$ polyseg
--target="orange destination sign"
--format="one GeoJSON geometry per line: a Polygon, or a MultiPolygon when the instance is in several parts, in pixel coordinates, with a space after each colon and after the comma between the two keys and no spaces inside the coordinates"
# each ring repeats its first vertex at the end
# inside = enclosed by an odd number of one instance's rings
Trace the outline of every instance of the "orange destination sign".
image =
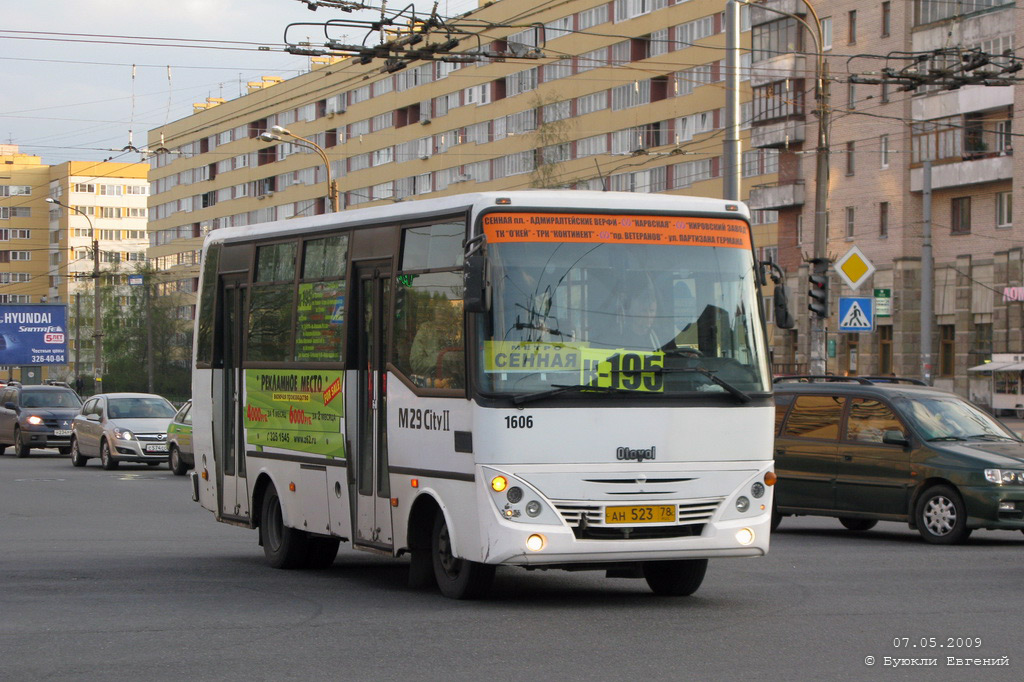
{"type": "Polygon", "coordinates": [[[624,243],[702,246],[751,249],[749,227],[741,220],[695,217],[643,215],[512,212],[496,212],[483,215],[482,222],[489,243],[530,242],[624,243]]]}

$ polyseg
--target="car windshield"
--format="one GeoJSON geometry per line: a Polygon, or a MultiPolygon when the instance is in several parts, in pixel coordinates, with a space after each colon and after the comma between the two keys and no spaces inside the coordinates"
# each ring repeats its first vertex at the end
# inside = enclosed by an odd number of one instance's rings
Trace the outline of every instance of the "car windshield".
{"type": "Polygon", "coordinates": [[[22,398],[22,406],[26,408],[78,408],[82,405],[79,396],[72,391],[24,391],[22,398]]]}
{"type": "MultiPolygon", "coordinates": [[[[616,390],[561,392],[603,401],[626,390],[650,396],[705,392],[764,392],[768,390],[767,363],[751,252],[744,248],[671,243],[633,243],[624,239],[619,242],[533,242],[493,243],[488,246],[493,291],[490,318],[482,321],[478,382],[484,392],[520,396],[548,394],[566,387],[616,390]]],[[[675,225],[684,221],[666,218],[660,221],[675,225]]]]}
{"type": "Polygon", "coordinates": [[[108,417],[112,419],[155,418],[172,418],[176,412],[172,405],[162,398],[152,398],[138,397],[136,398],[127,398],[109,399],[108,404],[108,417]]]}
{"type": "Polygon", "coordinates": [[[1000,439],[1010,438],[1016,440],[1015,436],[984,412],[971,404],[956,398],[917,397],[904,399],[905,410],[926,440],[946,439],[955,440],[974,438],[993,437],[1000,439]]]}

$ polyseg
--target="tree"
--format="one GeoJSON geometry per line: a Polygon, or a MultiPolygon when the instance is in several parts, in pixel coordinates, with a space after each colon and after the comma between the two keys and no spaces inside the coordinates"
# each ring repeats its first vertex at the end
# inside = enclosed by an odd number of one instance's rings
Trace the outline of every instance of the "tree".
{"type": "Polygon", "coordinates": [[[561,162],[569,158],[568,113],[570,104],[570,100],[561,100],[554,94],[544,98],[536,97],[533,103],[537,117],[537,127],[535,131],[538,152],[531,178],[530,186],[536,188],[556,188],[565,186],[565,182],[560,179],[559,168],[561,162]]]}
{"type": "Polygon", "coordinates": [[[104,391],[132,391],[157,393],[175,401],[183,401],[191,396],[191,321],[177,318],[178,302],[175,296],[155,296],[154,290],[159,281],[157,271],[147,264],[139,264],[131,274],[131,281],[140,280],[141,284],[129,284],[129,275],[115,269],[106,274],[101,289],[103,312],[103,331],[104,391]]]}

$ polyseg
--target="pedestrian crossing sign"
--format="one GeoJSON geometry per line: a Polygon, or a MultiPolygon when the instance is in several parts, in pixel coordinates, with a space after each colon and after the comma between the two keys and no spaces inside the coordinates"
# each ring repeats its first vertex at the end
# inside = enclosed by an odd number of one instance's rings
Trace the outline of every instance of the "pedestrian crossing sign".
{"type": "Polygon", "coordinates": [[[874,330],[874,312],[873,307],[874,299],[870,297],[839,297],[839,331],[852,333],[865,332],[870,332],[874,330]]]}

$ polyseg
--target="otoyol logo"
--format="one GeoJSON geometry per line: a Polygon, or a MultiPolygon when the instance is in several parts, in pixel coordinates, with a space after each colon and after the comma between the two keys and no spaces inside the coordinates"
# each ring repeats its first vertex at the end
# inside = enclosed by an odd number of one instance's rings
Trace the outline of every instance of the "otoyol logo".
{"type": "Polygon", "coordinates": [[[648,449],[633,449],[625,447],[619,447],[616,451],[616,456],[618,460],[635,460],[639,462],[646,460],[654,460],[656,457],[656,447],[652,446],[648,449]]]}

